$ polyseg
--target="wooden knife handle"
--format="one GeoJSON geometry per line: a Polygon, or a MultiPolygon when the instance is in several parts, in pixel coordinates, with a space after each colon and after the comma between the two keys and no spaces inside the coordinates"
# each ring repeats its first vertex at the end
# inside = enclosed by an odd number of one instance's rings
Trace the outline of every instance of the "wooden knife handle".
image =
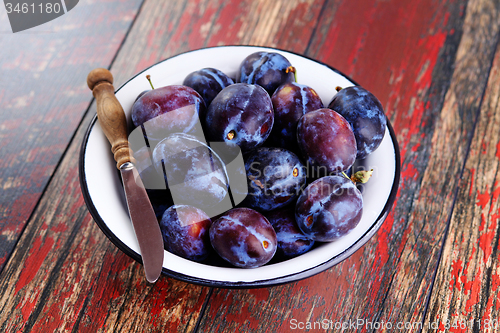
{"type": "Polygon", "coordinates": [[[122,107],[114,94],[113,80],[113,76],[107,69],[101,68],[93,69],[88,75],[87,80],[88,87],[91,89],[96,100],[97,110],[97,116],[104,133],[112,147],[111,149],[118,168],[123,164],[127,162],[135,162],[132,155],[133,154],[129,147],[126,117],[122,107]]]}

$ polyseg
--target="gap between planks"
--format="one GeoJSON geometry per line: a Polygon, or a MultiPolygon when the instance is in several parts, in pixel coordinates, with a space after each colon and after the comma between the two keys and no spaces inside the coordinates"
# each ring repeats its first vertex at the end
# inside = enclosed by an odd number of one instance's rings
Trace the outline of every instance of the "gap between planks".
{"type": "MultiPolygon", "coordinates": [[[[483,89],[479,103],[477,107],[478,111],[475,117],[474,121],[468,141],[465,147],[466,151],[462,165],[460,169],[458,181],[454,190],[453,199],[448,216],[444,233],[441,243],[435,268],[434,269],[433,275],[429,291],[426,297],[422,319],[424,321],[426,320],[431,298],[433,293],[438,271],[441,263],[446,241],[449,236],[449,231],[451,224],[453,213],[455,210],[455,206],[457,201],[460,184],[460,179],[462,179],[470,152],[474,136],[481,113],[480,111],[482,107],[488,85],[486,84],[483,89]]],[[[492,53],[488,69],[488,74],[486,77],[486,83],[490,78],[496,53],[500,44],[500,35],[498,33],[494,48],[495,52],[492,53]]],[[[421,333],[425,325],[422,325],[418,332],[421,333]]],[[[382,303],[382,308],[385,306],[382,303]]],[[[447,90],[449,90],[449,86],[447,90]]],[[[385,304],[385,297],[384,302],[385,304]]]]}
{"type": "MultiPolygon", "coordinates": [[[[436,267],[434,271],[429,293],[427,295],[424,308],[423,317],[423,321],[426,318],[430,304],[430,300],[433,293],[434,287],[438,272],[442,259],[442,254],[443,254],[446,241],[449,235],[449,231],[451,224],[453,213],[454,212],[460,186],[460,180],[463,176],[469,156],[474,135],[481,113],[482,106],[488,85],[486,84],[483,89],[478,106],[478,111],[475,118],[470,137],[466,146],[466,152],[464,156],[464,160],[459,175],[459,180],[454,190],[454,195],[450,211],[448,216],[444,234],[443,237],[440,248],[436,267]]],[[[500,44],[500,33],[498,33],[494,49],[495,49],[490,60],[486,82],[488,82],[490,77],[496,53],[498,52],[498,47],[500,44]]],[[[422,326],[418,332],[422,332],[424,326],[422,326]]]]}
{"type": "MultiPolygon", "coordinates": [[[[42,200],[59,169],[62,162],[67,154],[69,149],[71,145],[74,141],[76,136],[92,106],[94,99],[92,98],[89,102],[86,109],[82,115],[80,120],[72,135],[69,140],[67,145],[62,153],[60,158],[57,162],[53,171],[49,177],[46,184],[42,190],[39,197],[30,214],[26,222],[18,236],[11,251],[8,254],[4,264],[0,269],[0,274],[1,274],[11,259],[13,251],[17,246],[28,225],[32,222],[33,217],[36,211],[37,211],[42,200]]],[[[119,46],[108,67],[110,69],[122,48],[127,38],[139,15],[144,4],[145,0],[142,0],[140,5],[135,16],[125,34],[119,46]]]]}

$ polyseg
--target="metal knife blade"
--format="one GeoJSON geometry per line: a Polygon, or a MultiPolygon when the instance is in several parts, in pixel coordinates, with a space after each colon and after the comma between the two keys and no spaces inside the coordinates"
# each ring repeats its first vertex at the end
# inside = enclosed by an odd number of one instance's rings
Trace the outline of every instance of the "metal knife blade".
{"type": "Polygon", "coordinates": [[[162,270],[164,255],[164,246],[159,225],[143,184],[136,169],[132,163],[128,162],[120,166],[120,170],[123,182],[129,212],[135,233],[138,241],[146,276],[147,282],[154,283],[159,277],[162,270]]]}

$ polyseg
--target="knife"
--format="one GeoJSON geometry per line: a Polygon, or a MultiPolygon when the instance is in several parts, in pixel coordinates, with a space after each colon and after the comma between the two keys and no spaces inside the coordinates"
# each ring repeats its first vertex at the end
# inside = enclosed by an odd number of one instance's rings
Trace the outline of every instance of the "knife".
{"type": "Polygon", "coordinates": [[[87,86],[91,89],[96,100],[97,110],[97,117],[105,135],[112,146],[111,150],[122,178],[129,213],[140,250],[147,281],[151,283],[156,282],[162,272],[164,253],[164,245],[160,227],[144,186],[134,165],[135,161],[129,147],[126,118],[122,107],[114,94],[113,76],[107,69],[98,68],[91,71],[87,78],[87,86]]]}

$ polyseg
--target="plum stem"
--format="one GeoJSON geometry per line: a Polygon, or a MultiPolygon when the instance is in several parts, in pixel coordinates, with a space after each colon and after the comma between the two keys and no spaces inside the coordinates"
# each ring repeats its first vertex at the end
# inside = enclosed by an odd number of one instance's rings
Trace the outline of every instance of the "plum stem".
{"type": "Polygon", "coordinates": [[[352,180],[343,170],[341,173],[345,178],[352,180]]]}
{"type": "Polygon", "coordinates": [[[149,82],[153,90],[155,89],[153,85],[151,80],[151,76],[150,75],[146,75],[146,78],[149,82]]]}
{"type": "Polygon", "coordinates": [[[369,170],[370,171],[363,170],[355,172],[351,177],[348,177],[343,171],[341,174],[348,179],[349,179],[355,184],[359,183],[364,184],[368,182],[373,173],[373,169],[369,170]]]}

